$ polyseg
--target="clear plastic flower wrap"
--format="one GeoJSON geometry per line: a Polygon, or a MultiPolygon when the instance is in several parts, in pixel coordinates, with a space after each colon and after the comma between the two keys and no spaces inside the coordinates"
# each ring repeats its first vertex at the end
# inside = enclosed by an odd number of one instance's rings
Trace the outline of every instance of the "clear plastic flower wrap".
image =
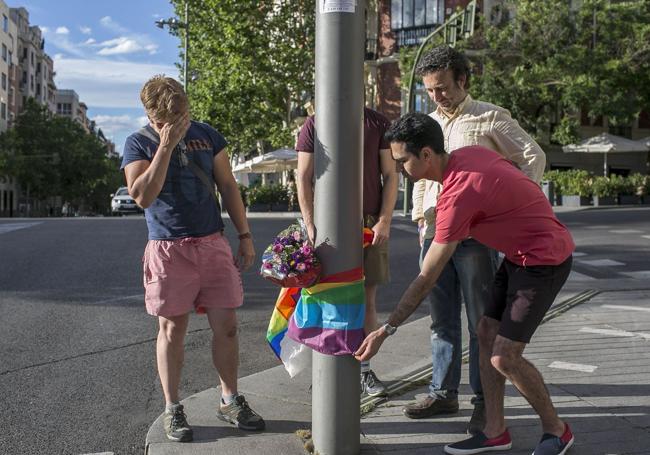
{"type": "Polygon", "coordinates": [[[307,235],[306,230],[301,220],[300,220],[278,234],[262,255],[262,264],[260,272],[263,277],[284,288],[293,287],[306,288],[316,284],[320,276],[322,269],[321,263],[316,256],[314,248],[307,235]]]}

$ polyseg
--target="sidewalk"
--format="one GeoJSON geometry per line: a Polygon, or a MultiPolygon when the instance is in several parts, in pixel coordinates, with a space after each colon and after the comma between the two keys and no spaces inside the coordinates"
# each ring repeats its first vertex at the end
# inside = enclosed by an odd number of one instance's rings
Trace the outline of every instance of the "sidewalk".
{"type": "MultiPolygon", "coordinates": [[[[650,290],[632,291],[621,290],[596,293],[562,293],[549,314],[554,317],[540,327],[525,355],[541,370],[562,417],[571,423],[577,441],[568,454],[627,454],[650,454],[650,290]]],[[[146,437],[146,452],[150,455],[197,454],[243,454],[260,453],[286,455],[306,453],[301,440],[293,432],[311,427],[310,373],[303,373],[293,380],[279,366],[241,379],[240,390],[267,421],[267,431],[260,433],[242,432],[217,420],[214,414],[217,404],[218,389],[210,389],[183,400],[196,440],[189,444],[170,443],[164,436],[160,418],[153,423],[146,437]]],[[[388,401],[362,400],[362,408],[370,411],[363,415],[361,425],[361,454],[439,454],[444,445],[464,438],[465,427],[471,413],[470,395],[465,364],[461,389],[461,412],[455,416],[435,419],[409,420],[402,415],[400,407],[427,392],[426,382],[430,369],[428,317],[401,327],[395,337],[388,338],[372,366],[390,386],[391,395],[388,401]]],[[[513,439],[513,455],[530,454],[541,434],[538,420],[530,407],[511,385],[506,385],[506,414],[513,439]]]]}

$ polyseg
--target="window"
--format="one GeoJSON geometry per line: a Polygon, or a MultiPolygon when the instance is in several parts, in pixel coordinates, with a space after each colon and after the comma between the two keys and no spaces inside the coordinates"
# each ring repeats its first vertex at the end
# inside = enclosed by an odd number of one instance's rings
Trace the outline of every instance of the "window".
{"type": "Polygon", "coordinates": [[[13,63],[13,53],[14,52],[10,51],[8,53],[8,64],[11,66],[13,63]]]}
{"type": "Polygon", "coordinates": [[[396,30],[412,27],[441,24],[444,22],[444,0],[391,0],[391,29],[396,30]]]}
{"type": "Polygon", "coordinates": [[[8,32],[8,18],[7,16],[3,14],[3,30],[4,32],[8,32]]]}
{"type": "Polygon", "coordinates": [[[2,73],[1,78],[1,85],[3,90],[7,90],[7,75],[4,73],[2,73]]]}
{"type": "Polygon", "coordinates": [[[4,44],[2,44],[2,59],[6,62],[8,58],[8,49],[6,45],[4,44]]]}
{"type": "Polygon", "coordinates": [[[0,102],[0,117],[4,120],[8,119],[7,118],[7,107],[6,103],[2,102],[1,104],[0,102]]]}
{"type": "Polygon", "coordinates": [[[72,104],[70,103],[57,103],[57,113],[61,115],[72,115],[72,104]]]}
{"type": "Polygon", "coordinates": [[[32,51],[30,55],[31,59],[31,65],[33,68],[34,64],[34,54],[32,51]]]}
{"type": "Polygon", "coordinates": [[[434,30],[435,26],[444,23],[444,0],[391,0],[391,27],[397,36],[398,45],[414,45],[419,43],[425,37],[434,30]]]}

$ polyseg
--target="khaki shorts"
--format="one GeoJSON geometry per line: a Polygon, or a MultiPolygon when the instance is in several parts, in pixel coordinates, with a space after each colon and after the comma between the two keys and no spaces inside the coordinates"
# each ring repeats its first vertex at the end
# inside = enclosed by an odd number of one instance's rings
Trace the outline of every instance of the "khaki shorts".
{"type": "MultiPolygon", "coordinates": [[[[370,245],[364,248],[364,266],[365,281],[366,285],[381,285],[390,282],[389,261],[389,250],[388,241],[380,245],[370,245]]],[[[377,217],[368,215],[364,215],[364,227],[372,228],[377,222],[377,217]]]]}

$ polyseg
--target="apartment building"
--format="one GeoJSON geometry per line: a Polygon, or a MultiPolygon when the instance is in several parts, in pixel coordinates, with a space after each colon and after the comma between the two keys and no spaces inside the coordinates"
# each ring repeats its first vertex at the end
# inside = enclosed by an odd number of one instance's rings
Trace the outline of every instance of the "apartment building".
{"type": "MultiPolygon", "coordinates": [[[[15,99],[17,91],[16,74],[17,74],[15,57],[16,53],[17,26],[11,19],[10,9],[4,1],[0,0],[0,69],[0,134],[10,127],[15,115],[15,99]]],[[[19,192],[18,182],[13,177],[0,175],[0,213],[11,213],[17,208],[17,196],[19,192]]]]}
{"type": "Polygon", "coordinates": [[[17,26],[17,45],[19,73],[19,91],[16,104],[16,113],[20,112],[29,97],[46,106],[53,112],[55,111],[55,91],[53,61],[44,51],[44,41],[41,30],[38,26],[29,26],[29,13],[24,7],[10,8],[10,18],[17,26]]]}
{"type": "Polygon", "coordinates": [[[88,132],[90,132],[89,125],[89,121],[87,115],[87,107],[85,103],[79,101],[79,97],[75,90],[69,89],[58,89],[55,91],[54,100],[55,109],[54,111],[57,115],[65,117],[77,122],[88,132]]]}

